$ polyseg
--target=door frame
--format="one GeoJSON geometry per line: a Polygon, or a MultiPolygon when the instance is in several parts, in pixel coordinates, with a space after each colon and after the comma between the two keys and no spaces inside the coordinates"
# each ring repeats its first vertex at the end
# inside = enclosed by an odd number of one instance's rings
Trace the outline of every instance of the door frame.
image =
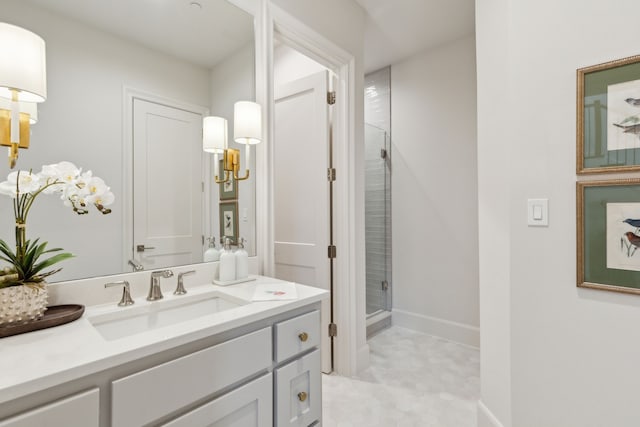
{"type": "MultiPolygon", "coordinates": [[[[334,292],[332,296],[334,311],[334,321],[338,326],[338,333],[334,340],[334,372],[347,376],[356,375],[358,366],[364,364],[359,359],[368,358],[368,347],[358,348],[358,324],[357,271],[360,264],[357,251],[356,188],[356,99],[355,57],[308,27],[279,7],[270,4],[265,14],[267,33],[265,37],[268,45],[271,50],[275,34],[289,45],[333,71],[337,77],[337,83],[333,89],[336,93],[333,133],[333,164],[337,171],[337,179],[334,183],[333,230],[337,256],[334,260],[334,292]]],[[[274,209],[273,205],[274,181],[273,172],[274,150],[270,147],[265,157],[268,172],[265,177],[268,184],[267,192],[270,196],[268,207],[269,220],[262,250],[264,275],[273,275],[274,269],[274,209]]],[[[274,118],[273,55],[269,54],[267,73],[268,82],[268,117],[269,141],[274,141],[274,118]]]]}
{"type": "MultiPolygon", "coordinates": [[[[123,89],[123,121],[122,152],[123,174],[122,201],[122,219],[123,223],[122,236],[122,258],[121,263],[124,271],[128,271],[129,267],[128,263],[134,247],[133,230],[133,168],[134,164],[133,153],[133,102],[137,99],[170,107],[205,116],[209,115],[209,109],[201,106],[180,101],[125,85],[123,89]]],[[[211,222],[205,220],[211,216],[211,183],[205,178],[211,175],[209,163],[203,155],[202,162],[203,175],[201,179],[204,183],[203,208],[202,212],[205,235],[210,235],[211,222]]]]}

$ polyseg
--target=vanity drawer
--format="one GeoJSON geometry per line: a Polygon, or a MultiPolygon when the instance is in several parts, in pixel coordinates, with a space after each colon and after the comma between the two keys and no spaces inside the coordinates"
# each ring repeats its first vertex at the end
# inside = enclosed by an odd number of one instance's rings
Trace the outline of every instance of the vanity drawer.
{"type": "Polygon", "coordinates": [[[272,375],[270,373],[195,409],[173,421],[163,425],[163,427],[197,427],[218,426],[233,427],[237,426],[250,427],[272,427],[273,414],[272,401],[272,375]]]}
{"type": "Polygon", "coordinates": [[[34,409],[22,414],[0,422],[0,427],[30,427],[53,426],[78,427],[98,427],[99,423],[99,390],[96,388],[34,409]]]}
{"type": "Polygon", "coordinates": [[[293,426],[308,426],[320,419],[322,407],[321,392],[321,364],[320,351],[316,350],[311,353],[275,370],[275,392],[276,406],[275,423],[276,427],[293,426]]]}
{"type": "Polygon", "coordinates": [[[320,341],[320,312],[318,310],[275,324],[275,361],[279,363],[309,349],[319,345],[320,341]]]}
{"type": "Polygon", "coordinates": [[[185,356],[112,382],[112,425],[122,427],[144,425],[262,370],[268,369],[271,365],[271,327],[260,330],[185,356]]]}

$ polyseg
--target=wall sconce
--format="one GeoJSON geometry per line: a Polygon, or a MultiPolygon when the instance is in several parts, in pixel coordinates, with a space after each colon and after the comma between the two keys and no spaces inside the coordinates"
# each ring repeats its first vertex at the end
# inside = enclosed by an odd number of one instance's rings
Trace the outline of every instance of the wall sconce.
{"type": "Polygon", "coordinates": [[[251,150],[250,146],[260,143],[262,138],[262,114],[260,104],[248,101],[239,101],[234,104],[234,140],[238,143],[245,145],[245,160],[246,170],[244,176],[239,176],[240,162],[240,150],[228,148],[227,120],[220,117],[209,116],[203,119],[203,151],[214,154],[214,163],[215,183],[227,182],[231,176],[238,181],[249,179],[250,173],[249,167],[251,150]],[[223,154],[223,171],[219,171],[218,154],[223,154]],[[220,172],[224,172],[224,177],[220,176],[220,172]]]}
{"type": "Polygon", "coordinates": [[[45,42],[41,37],[25,29],[6,23],[0,23],[0,76],[0,98],[10,101],[0,106],[0,145],[9,147],[9,165],[12,169],[16,163],[19,148],[29,148],[29,122],[37,117],[37,110],[33,104],[45,101],[47,96],[46,79],[46,65],[45,42]]]}

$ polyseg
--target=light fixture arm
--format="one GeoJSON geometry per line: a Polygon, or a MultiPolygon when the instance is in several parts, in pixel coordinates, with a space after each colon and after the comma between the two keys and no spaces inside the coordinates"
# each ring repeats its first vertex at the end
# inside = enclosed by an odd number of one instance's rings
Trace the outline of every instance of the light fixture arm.
{"type": "Polygon", "coordinates": [[[216,183],[219,184],[227,182],[229,179],[229,171],[224,170],[224,179],[221,180],[217,175],[215,176],[214,177],[216,183]]]}

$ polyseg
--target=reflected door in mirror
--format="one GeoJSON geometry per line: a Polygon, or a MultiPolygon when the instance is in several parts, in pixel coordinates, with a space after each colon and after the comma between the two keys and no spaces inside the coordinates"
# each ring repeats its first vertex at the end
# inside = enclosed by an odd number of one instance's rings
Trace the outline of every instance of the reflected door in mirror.
{"type": "Polygon", "coordinates": [[[147,270],[202,261],[203,206],[201,140],[202,115],[140,99],[134,99],[133,118],[134,190],[133,202],[134,234],[134,245],[132,257],[137,259],[147,270]]]}

